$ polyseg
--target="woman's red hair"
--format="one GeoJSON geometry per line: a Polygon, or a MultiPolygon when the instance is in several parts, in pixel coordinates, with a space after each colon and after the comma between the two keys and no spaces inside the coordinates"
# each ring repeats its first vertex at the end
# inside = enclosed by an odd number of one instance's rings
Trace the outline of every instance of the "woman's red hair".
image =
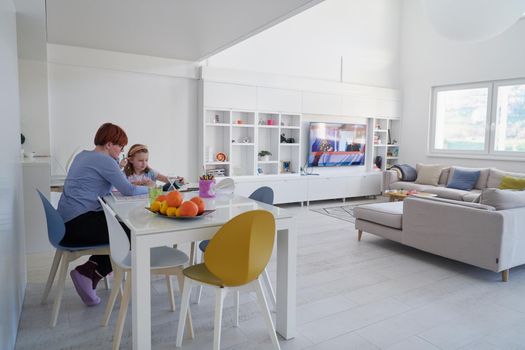
{"type": "Polygon", "coordinates": [[[94,141],[95,145],[102,146],[110,142],[117,145],[124,146],[128,144],[128,138],[124,130],[120,127],[114,124],[110,123],[106,123],[100,126],[95,136],[94,141]]]}

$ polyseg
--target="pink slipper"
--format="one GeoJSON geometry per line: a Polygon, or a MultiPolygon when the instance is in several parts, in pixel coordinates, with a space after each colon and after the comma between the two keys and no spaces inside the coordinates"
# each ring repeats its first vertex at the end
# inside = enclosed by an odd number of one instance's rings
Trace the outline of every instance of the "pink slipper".
{"type": "Polygon", "coordinates": [[[86,277],[80,273],[75,269],[70,272],[70,275],[76,290],[79,295],[84,303],[88,306],[94,306],[99,304],[101,300],[96,294],[96,290],[92,289],[92,281],[90,278],[86,277]]]}

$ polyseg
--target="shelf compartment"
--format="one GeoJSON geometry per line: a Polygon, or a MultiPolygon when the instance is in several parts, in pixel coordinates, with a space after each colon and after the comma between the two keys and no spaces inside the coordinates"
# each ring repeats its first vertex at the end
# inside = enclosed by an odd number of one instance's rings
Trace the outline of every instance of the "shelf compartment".
{"type": "Polygon", "coordinates": [[[245,124],[250,125],[254,125],[255,123],[255,112],[241,111],[232,111],[231,116],[231,121],[232,125],[234,124],[241,125],[245,124]],[[240,121],[242,123],[237,123],[240,121]]]}
{"type": "Polygon", "coordinates": [[[257,174],[261,176],[268,175],[275,175],[279,174],[279,162],[275,161],[273,162],[259,162],[257,166],[257,174]]]}
{"type": "Polygon", "coordinates": [[[211,163],[205,164],[205,173],[208,174],[212,174],[216,177],[221,177],[214,171],[217,171],[221,169],[223,170],[222,173],[224,173],[224,176],[230,176],[230,163],[220,162],[222,164],[213,164],[211,163]]]}
{"type": "Polygon", "coordinates": [[[279,115],[280,114],[276,113],[259,112],[258,115],[258,124],[259,126],[278,127],[279,123],[279,115]],[[272,124],[267,124],[270,119],[272,124]]]}
{"type": "Polygon", "coordinates": [[[254,127],[232,127],[232,137],[230,141],[232,145],[237,144],[253,144],[255,141],[255,131],[254,127]],[[236,142],[231,142],[231,141],[235,141],[236,142]],[[246,139],[246,142],[242,142],[245,141],[246,139]]]}
{"type": "Polygon", "coordinates": [[[230,160],[231,164],[231,172],[232,176],[238,176],[255,175],[255,165],[254,161],[255,157],[255,151],[252,143],[251,147],[232,147],[232,156],[230,160]]]}
{"type": "Polygon", "coordinates": [[[225,124],[230,125],[231,121],[230,117],[231,115],[230,111],[226,110],[206,110],[206,124],[225,124]]]}
{"type": "Polygon", "coordinates": [[[281,114],[281,123],[280,125],[284,127],[300,127],[301,116],[296,114],[281,114]]]}
{"type": "Polygon", "coordinates": [[[215,155],[220,152],[225,153],[229,160],[230,145],[228,141],[230,138],[230,128],[210,126],[206,126],[204,131],[205,133],[204,156],[204,162],[216,162],[215,155]]]}

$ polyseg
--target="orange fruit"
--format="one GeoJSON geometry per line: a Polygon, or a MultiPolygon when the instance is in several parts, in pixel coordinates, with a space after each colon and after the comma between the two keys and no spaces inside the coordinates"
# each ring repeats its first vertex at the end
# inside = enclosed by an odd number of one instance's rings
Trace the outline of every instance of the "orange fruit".
{"type": "Polygon", "coordinates": [[[177,216],[196,216],[198,212],[198,205],[191,201],[186,201],[182,203],[178,209],[177,213],[181,215],[177,216]]]}
{"type": "Polygon", "coordinates": [[[161,202],[157,201],[154,201],[150,206],[150,210],[153,212],[159,212],[161,207],[161,202]]]}
{"type": "Polygon", "coordinates": [[[197,196],[192,198],[191,199],[190,201],[194,203],[198,206],[198,214],[202,214],[204,212],[205,208],[205,203],[203,199],[201,197],[197,196]]]}
{"type": "Polygon", "coordinates": [[[168,207],[166,211],[166,215],[170,217],[176,216],[176,213],[178,209],[175,207],[168,207]]]}
{"type": "Polygon", "coordinates": [[[183,197],[181,193],[177,191],[171,191],[173,192],[169,192],[166,196],[166,200],[168,203],[169,207],[173,207],[177,208],[181,205],[183,201],[183,197]]]}
{"type": "Polygon", "coordinates": [[[160,211],[160,213],[166,215],[166,210],[167,212],[168,205],[166,200],[165,200],[161,202],[160,211]]]}
{"type": "Polygon", "coordinates": [[[164,195],[161,195],[157,196],[155,200],[161,202],[165,200],[166,200],[166,196],[164,195]]]}

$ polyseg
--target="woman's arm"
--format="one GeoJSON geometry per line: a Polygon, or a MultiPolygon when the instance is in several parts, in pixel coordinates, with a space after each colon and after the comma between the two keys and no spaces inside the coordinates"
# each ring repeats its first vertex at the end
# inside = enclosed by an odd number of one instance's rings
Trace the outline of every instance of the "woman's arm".
{"type": "Polygon", "coordinates": [[[163,175],[164,174],[157,173],[156,180],[158,180],[165,183],[169,183],[170,181],[167,176],[163,175]]]}
{"type": "Polygon", "coordinates": [[[124,174],[120,169],[119,164],[115,161],[108,157],[107,161],[101,162],[98,168],[99,168],[100,175],[104,178],[121,193],[126,196],[135,195],[148,194],[148,186],[136,186],[130,183],[124,174]]]}

